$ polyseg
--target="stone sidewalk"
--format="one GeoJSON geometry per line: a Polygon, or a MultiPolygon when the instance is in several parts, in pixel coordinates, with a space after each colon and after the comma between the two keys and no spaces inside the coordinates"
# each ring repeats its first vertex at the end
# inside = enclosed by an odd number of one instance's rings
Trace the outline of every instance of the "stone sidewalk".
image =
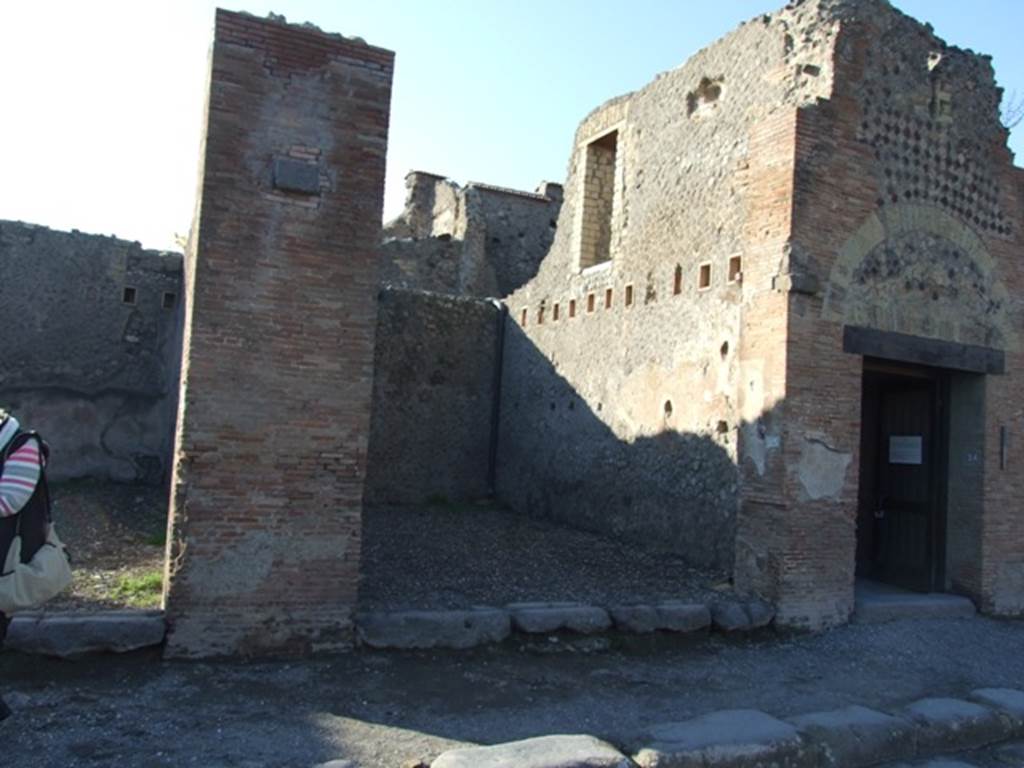
{"type": "MultiPolygon", "coordinates": [[[[782,736],[822,728],[894,726],[889,749],[908,749],[897,759],[915,765],[924,742],[932,752],[978,746],[969,759],[988,768],[996,753],[981,741],[1012,736],[1013,723],[1004,712],[955,729],[942,718],[971,716],[950,698],[994,710],[971,693],[986,688],[1024,690],[1024,623],[971,618],[850,626],[817,636],[740,635],[601,637],[560,634],[513,637],[502,644],[465,651],[361,651],[328,659],[284,663],[169,663],[153,652],[93,657],[74,662],[0,653],[0,685],[16,712],[0,729],[0,753],[16,755],[19,768],[54,766],[297,766],[307,768],[337,759],[359,768],[392,768],[421,761],[428,765],[449,750],[564,734],[585,734],[610,744],[619,755],[640,760],[644,748],[707,749],[712,743],[694,740],[702,734],[738,731],[727,718],[745,719],[754,734],[782,736]],[[950,730],[979,740],[948,742],[950,730]]],[[[694,764],[664,760],[649,765],[694,764]]]]}

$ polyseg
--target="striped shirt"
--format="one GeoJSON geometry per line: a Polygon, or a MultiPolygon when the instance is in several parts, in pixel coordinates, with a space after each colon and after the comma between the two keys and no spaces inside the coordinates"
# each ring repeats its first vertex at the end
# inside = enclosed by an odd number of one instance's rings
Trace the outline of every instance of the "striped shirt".
{"type": "MultiPolygon", "coordinates": [[[[17,514],[29,500],[34,492],[41,473],[42,459],[38,440],[30,439],[9,455],[0,474],[0,517],[7,517],[17,514]]],[[[4,448],[17,431],[19,424],[11,417],[4,426],[0,439],[0,447],[4,448]],[[13,421],[13,431],[10,429],[13,421]]]]}

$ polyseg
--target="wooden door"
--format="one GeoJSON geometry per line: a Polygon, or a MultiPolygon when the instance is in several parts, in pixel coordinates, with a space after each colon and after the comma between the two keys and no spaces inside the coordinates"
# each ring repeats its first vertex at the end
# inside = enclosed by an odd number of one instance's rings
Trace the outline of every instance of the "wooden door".
{"type": "Polygon", "coordinates": [[[891,379],[882,382],[878,390],[878,436],[875,513],[878,535],[876,561],[880,577],[889,583],[915,590],[930,591],[933,581],[937,468],[936,387],[931,379],[891,379]]]}

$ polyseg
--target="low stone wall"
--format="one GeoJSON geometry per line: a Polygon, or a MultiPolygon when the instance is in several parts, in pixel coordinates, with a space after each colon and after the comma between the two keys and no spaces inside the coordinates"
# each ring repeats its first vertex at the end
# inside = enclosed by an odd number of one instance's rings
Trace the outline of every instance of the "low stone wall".
{"type": "Polygon", "coordinates": [[[419,503],[428,499],[469,500],[487,495],[494,395],[499,309],[490,301],[443,296],[422,292],[390,289],[381,291],[375,357],[373,408],[369,448],[366,498],[369,503],[419,503]]]}
{"type": "Polygon", "coordinates": [[[137,243],[74,231],[67,233],[20,222],[0,221],[0,327],[4,328],[3,365],[0,374],[0,405],[13,411],[25,426],[38,430],[51,445],[50,478],[57,480],[88,476],[124,481],[160,482],[169,470],[176,410],[182,331],[182,258],[180,254],[145,250],[137,243]]]}

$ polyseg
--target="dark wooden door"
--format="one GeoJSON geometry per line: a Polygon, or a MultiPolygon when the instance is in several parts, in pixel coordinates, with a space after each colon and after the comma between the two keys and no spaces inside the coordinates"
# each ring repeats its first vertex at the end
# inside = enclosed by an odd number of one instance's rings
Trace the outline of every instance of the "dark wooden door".
{"type": "Polygon", "coordinates": [[[915,590],[930,591],[933,582],[934,538],[937,469],[936,384],[928,379],[890,379],[881,383],[878,392],[878,438],[875,513],[878,538],[876,560],[880,578],[893,584],[915,590]]]}

